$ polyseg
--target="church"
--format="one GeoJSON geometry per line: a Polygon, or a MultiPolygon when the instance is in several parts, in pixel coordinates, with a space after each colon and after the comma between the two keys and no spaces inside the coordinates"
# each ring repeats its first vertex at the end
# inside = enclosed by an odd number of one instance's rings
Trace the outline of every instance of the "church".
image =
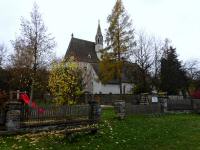
{"type": "MultiPolygon", "coordinates": [[[[100,73],[99,68],[99,63],[101,60],[101,54],[99,50],[103,49],[103,38],[101,30],[100,24],[98,24],[97,32],[95,38],[95,42],[88,41],[81,39],[80,39],[73,37],[73,33],[68,47],[68,48],[65,55],[65,59],[69,58],[70,57],[74,57],[84,72],[83,79],[84,79],[85,87],[85,91],[90,93],[93,94],[120,94],[120,90],[119,88],[118,81],[116,80],[109,81],[107,84],[102,84],[99,78],[100,73]]],[[[130,82],[126,76],[123,76],[122,81],[122,86],[124,95],[125,94],[131,93],[133,87],[133,83],[130,82]]]]}

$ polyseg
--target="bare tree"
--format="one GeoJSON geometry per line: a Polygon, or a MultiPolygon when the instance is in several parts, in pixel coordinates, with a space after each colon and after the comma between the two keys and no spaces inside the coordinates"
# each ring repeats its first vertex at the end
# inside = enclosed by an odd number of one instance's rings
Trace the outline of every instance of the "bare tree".
{"type": "Polygon", "coordinates": [[[0,67],[4,66],[3,65],[4,60],[5,62],[6,53],[6,49],[4,45],[5,44],[0,44],[0,67]]]}
{"type": "Polygon", "coordinates": [[[139,65],[140,69],[138,76],[140,76],[140,80],[139,85],[140,83],[141,92],[147,92],[149,89],[149,84],[147,82],[151,79],[147,79],[150,77],[150,73],[152,66],[154,62],[153,55],[154,55],[153,46],[154,46],[153,42],[153,38],[143,31],[140,31],[137,35],[137,46],[135,50],[133,51],[133,55],[135,62],[139,65]]]}
{"type": "Polygon", "coordinates": [[[135,50],[133,51],[133,55],[136,62],[141,68],[143,70],[147,73],[147,72],[151,70],[150,69],[153,63],[153,39],[144,32],[143,31],[139,32],[137,42],[137,46],[135,50]]]}
{"type": "Polygon", "coordinates": [[[159,39],[155,37],[153,37],[153,42],[152,49],[153,55],[152,53],[153,60],[153,64],[151,68],[152,77],[152,81],[154,86],[156,89],[157,91],[159,87],[160,82],[159,84],[159,77],[161,66],[161,59],[163,55],[164,51],[163,46],[164,46],[163,41],[162,41],[159,39]]]}
{"type": "Polygon", "coordinates": [[[31,68],[32,72],[31,77],[32,77],[31,96],[30,95],[31,99],[32,102],[33,94],[34,90],[36,73],[38,69],[45,66],[49,63],[49,59],[51,59],[50,55],[51,55],[55,46],[55,42],[53,36],[52,38],[51,34],[47,33],[47,29],[43,21],[38,7],[36,3],[34,3],[33,9],[31,13],[31,19],[30,21],[24,18],[22,18],[21,23],[21,33],[19,37],[14,41],[13,40],[13,44],[15,51],[15,53],[13,57],[14,59],[14,64],[21,66],[25,66],[29,68],[31,68]]]}
{"type": "Polygon", "coordinates": [[[200,71],[199,66],[200,68],[200,62],[197,60],[190,60],[185,62],[184,67],[187,72],[187,76],[192,80],[197,80],[195,79],[199,78],[200,71]]]}

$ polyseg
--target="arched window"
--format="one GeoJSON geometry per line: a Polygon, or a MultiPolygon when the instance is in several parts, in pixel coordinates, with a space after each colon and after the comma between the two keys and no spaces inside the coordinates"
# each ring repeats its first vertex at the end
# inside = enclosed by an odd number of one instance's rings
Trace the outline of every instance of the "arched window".
{"type": "Polygon", "coordinates": [[[91,59],[91,55],[89,54],[88,53],[88,58],[91,59]]]}

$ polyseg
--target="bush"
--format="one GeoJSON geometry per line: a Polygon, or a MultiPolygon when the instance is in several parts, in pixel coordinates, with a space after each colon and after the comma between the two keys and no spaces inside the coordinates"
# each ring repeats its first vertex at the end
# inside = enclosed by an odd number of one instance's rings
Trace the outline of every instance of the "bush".
{"type": "Polygon", "coordinates": [[[83,93],[83,87],[82,72],[77,63],[72,59],[71,59],[67,62],[53,63],[52,68],[51,72],[50,70],[49,83],[49,87],[52,94],[55,98],[55,102],[62,105],[65,104],[75,104],[81,96],[83,93]]]}

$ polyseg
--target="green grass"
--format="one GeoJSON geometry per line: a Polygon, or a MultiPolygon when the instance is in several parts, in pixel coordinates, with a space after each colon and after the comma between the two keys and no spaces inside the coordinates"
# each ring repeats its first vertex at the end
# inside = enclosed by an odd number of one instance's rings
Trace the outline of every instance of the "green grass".
{"type": "Polygon", "coordinates": [[[137,149],[141,150],[145,149],[149,150],[162,149],[160,150],[177,149],[183,150],[194,149],[200,149],[200,115],[194,114],[184,114],[162,115],[147,115],[129,116],[124,120],[120,120],[116,119],[113,111],[111,108],[103,110],[102,121],[99,127],[100,129],[98,133],[94,135],[81,133],[76,135],[71,142],[67,138],[60,134],[56,133],[51,133],[47,134],[45,133],[35,134],[30,134],[21,136],[1,137],[0,140],[0,150],[19,149],[26,149],[30,150],[35,149],[56,149],[62,150],[67,149],[85,149],[89,150],[98,149],[113,150],[111,149],[122,150],[120,149],[127,150],[137,149]]]}

